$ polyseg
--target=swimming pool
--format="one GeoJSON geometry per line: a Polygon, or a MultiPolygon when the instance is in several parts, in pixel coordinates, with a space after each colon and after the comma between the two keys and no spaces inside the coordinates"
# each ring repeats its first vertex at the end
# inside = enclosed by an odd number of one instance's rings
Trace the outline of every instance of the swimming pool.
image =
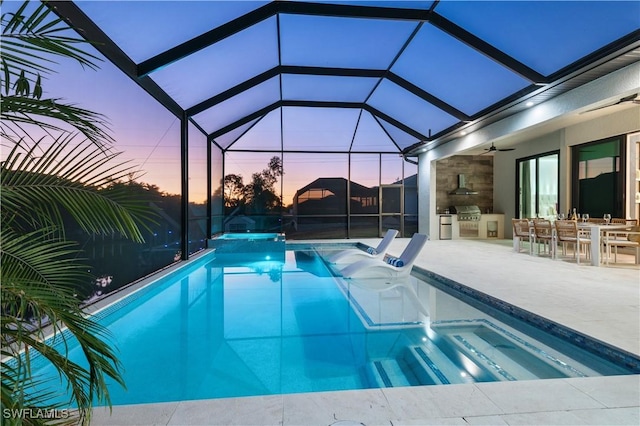
{"type": "MultiPolygon", "coordinates": [[[[143,288],[96,314],[100,322],[112,331],[125,372],[126,391],[114,385],[109,388],[114,405],[244,396],[417,385],[433,385],[479,381],[520,380],[555,377],[574,377],[634,373],[633,369],[623,367],[510,318],[462,295],[453,295],[440,284],[432,285],[415,276],[393,281],[345,280],[335,276],[320,256],[330,252],[329,246],[290,245],[283,261],[264,259],[240,265],[216,257],[215,252],[205,255],[182,270],[143,288]]],[[[77,361],[81,354],[72,349],[69,357],[77,361]]],[[[41,374],[52,374],[45,365],[41,374]]]]}

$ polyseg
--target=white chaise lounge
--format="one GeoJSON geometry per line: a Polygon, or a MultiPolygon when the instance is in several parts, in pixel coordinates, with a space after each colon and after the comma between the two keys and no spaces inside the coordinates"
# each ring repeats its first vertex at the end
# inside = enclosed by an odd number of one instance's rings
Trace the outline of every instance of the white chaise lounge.
{"type": "Polygon", "coordinates": [[[393,240],[397,236],[398,231],[394,229],[389,229],[376,248],[371,247],[366,250],[356,249],[358,248],[343,250],[334,254],[328,258],[328,262],[334,264],[352,263],[361,259],[372,259],[381,258],[384,256],[387,249],[393,240]]]}
{"type": "Polygon", "coordinates": [[[402,253],[399,258],[387,257],[380,259],[363,259],[351,264],[340,270],[340,274],[345,278],[370,278],[397,277],[409,274],[416,258],[422,249],[428,238],[426,235],[417,233],[412,236],[410,241],[402,253]]]}

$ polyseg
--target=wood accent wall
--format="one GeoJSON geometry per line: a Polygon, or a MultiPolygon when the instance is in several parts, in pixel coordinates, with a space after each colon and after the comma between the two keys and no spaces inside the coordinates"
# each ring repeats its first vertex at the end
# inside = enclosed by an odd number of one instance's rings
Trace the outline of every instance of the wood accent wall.
{"type": "Polygon", "coordinates": [[[468,156],[460,155],[446,158],[436,162],[436,205],[439,210],[438,213],[443,213],[446,208],[457,205],[478,205],[483,214],[488,212],[495,213],[500,212],[493,212],[493,155],[468,156]],[[479,193],[476,195],[452,195],[448,193],[458,187],[458,174],[464,174],[466,182],[466,187],[479,193]]]}

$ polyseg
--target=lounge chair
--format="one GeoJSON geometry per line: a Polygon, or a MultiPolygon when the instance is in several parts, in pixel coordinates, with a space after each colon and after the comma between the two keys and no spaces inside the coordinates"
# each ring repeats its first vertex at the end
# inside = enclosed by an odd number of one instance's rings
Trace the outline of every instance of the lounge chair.
{"type": "Polygon", "coordinates": [[[417,233],[412,236],[410,241],[402,253],[398,258],[386,256],[382,259],[363,259],[351,264],[340,270],[340,274],[345,278],[376,278],[391,277],[393,278],[409,274],[412,268],[414,261],[428,239],[426,235],[417,233]]]}
{"type": "Polygon", "coordinates": [[[370,247],[366,250],[356,249],[358,248],[344,250],[334,254],[328,258],[328,262],[333,264],[340,263],[352,263],[357,260],[370,258],[368,259],[382,258],[385,254],[386,250],[398,233],[398,231],[393,229],[389,229],[376,248],[370,247]]]}

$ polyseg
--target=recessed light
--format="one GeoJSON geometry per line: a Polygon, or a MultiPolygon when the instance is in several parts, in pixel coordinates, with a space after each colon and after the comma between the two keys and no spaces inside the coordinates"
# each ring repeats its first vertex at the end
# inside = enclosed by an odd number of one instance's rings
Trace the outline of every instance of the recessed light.
{"type": "Polygon", "coordinates": [[[468,133],[465,131],[461,131],[460,135],[461,134],[463,136],[464,136],[468,133]]]}
{"type": "Polygon", "coordinates": [[[534,105],[534,102],[530,101],[529,101],[524,104],[528,107],[530,107],[534,105]]]}

